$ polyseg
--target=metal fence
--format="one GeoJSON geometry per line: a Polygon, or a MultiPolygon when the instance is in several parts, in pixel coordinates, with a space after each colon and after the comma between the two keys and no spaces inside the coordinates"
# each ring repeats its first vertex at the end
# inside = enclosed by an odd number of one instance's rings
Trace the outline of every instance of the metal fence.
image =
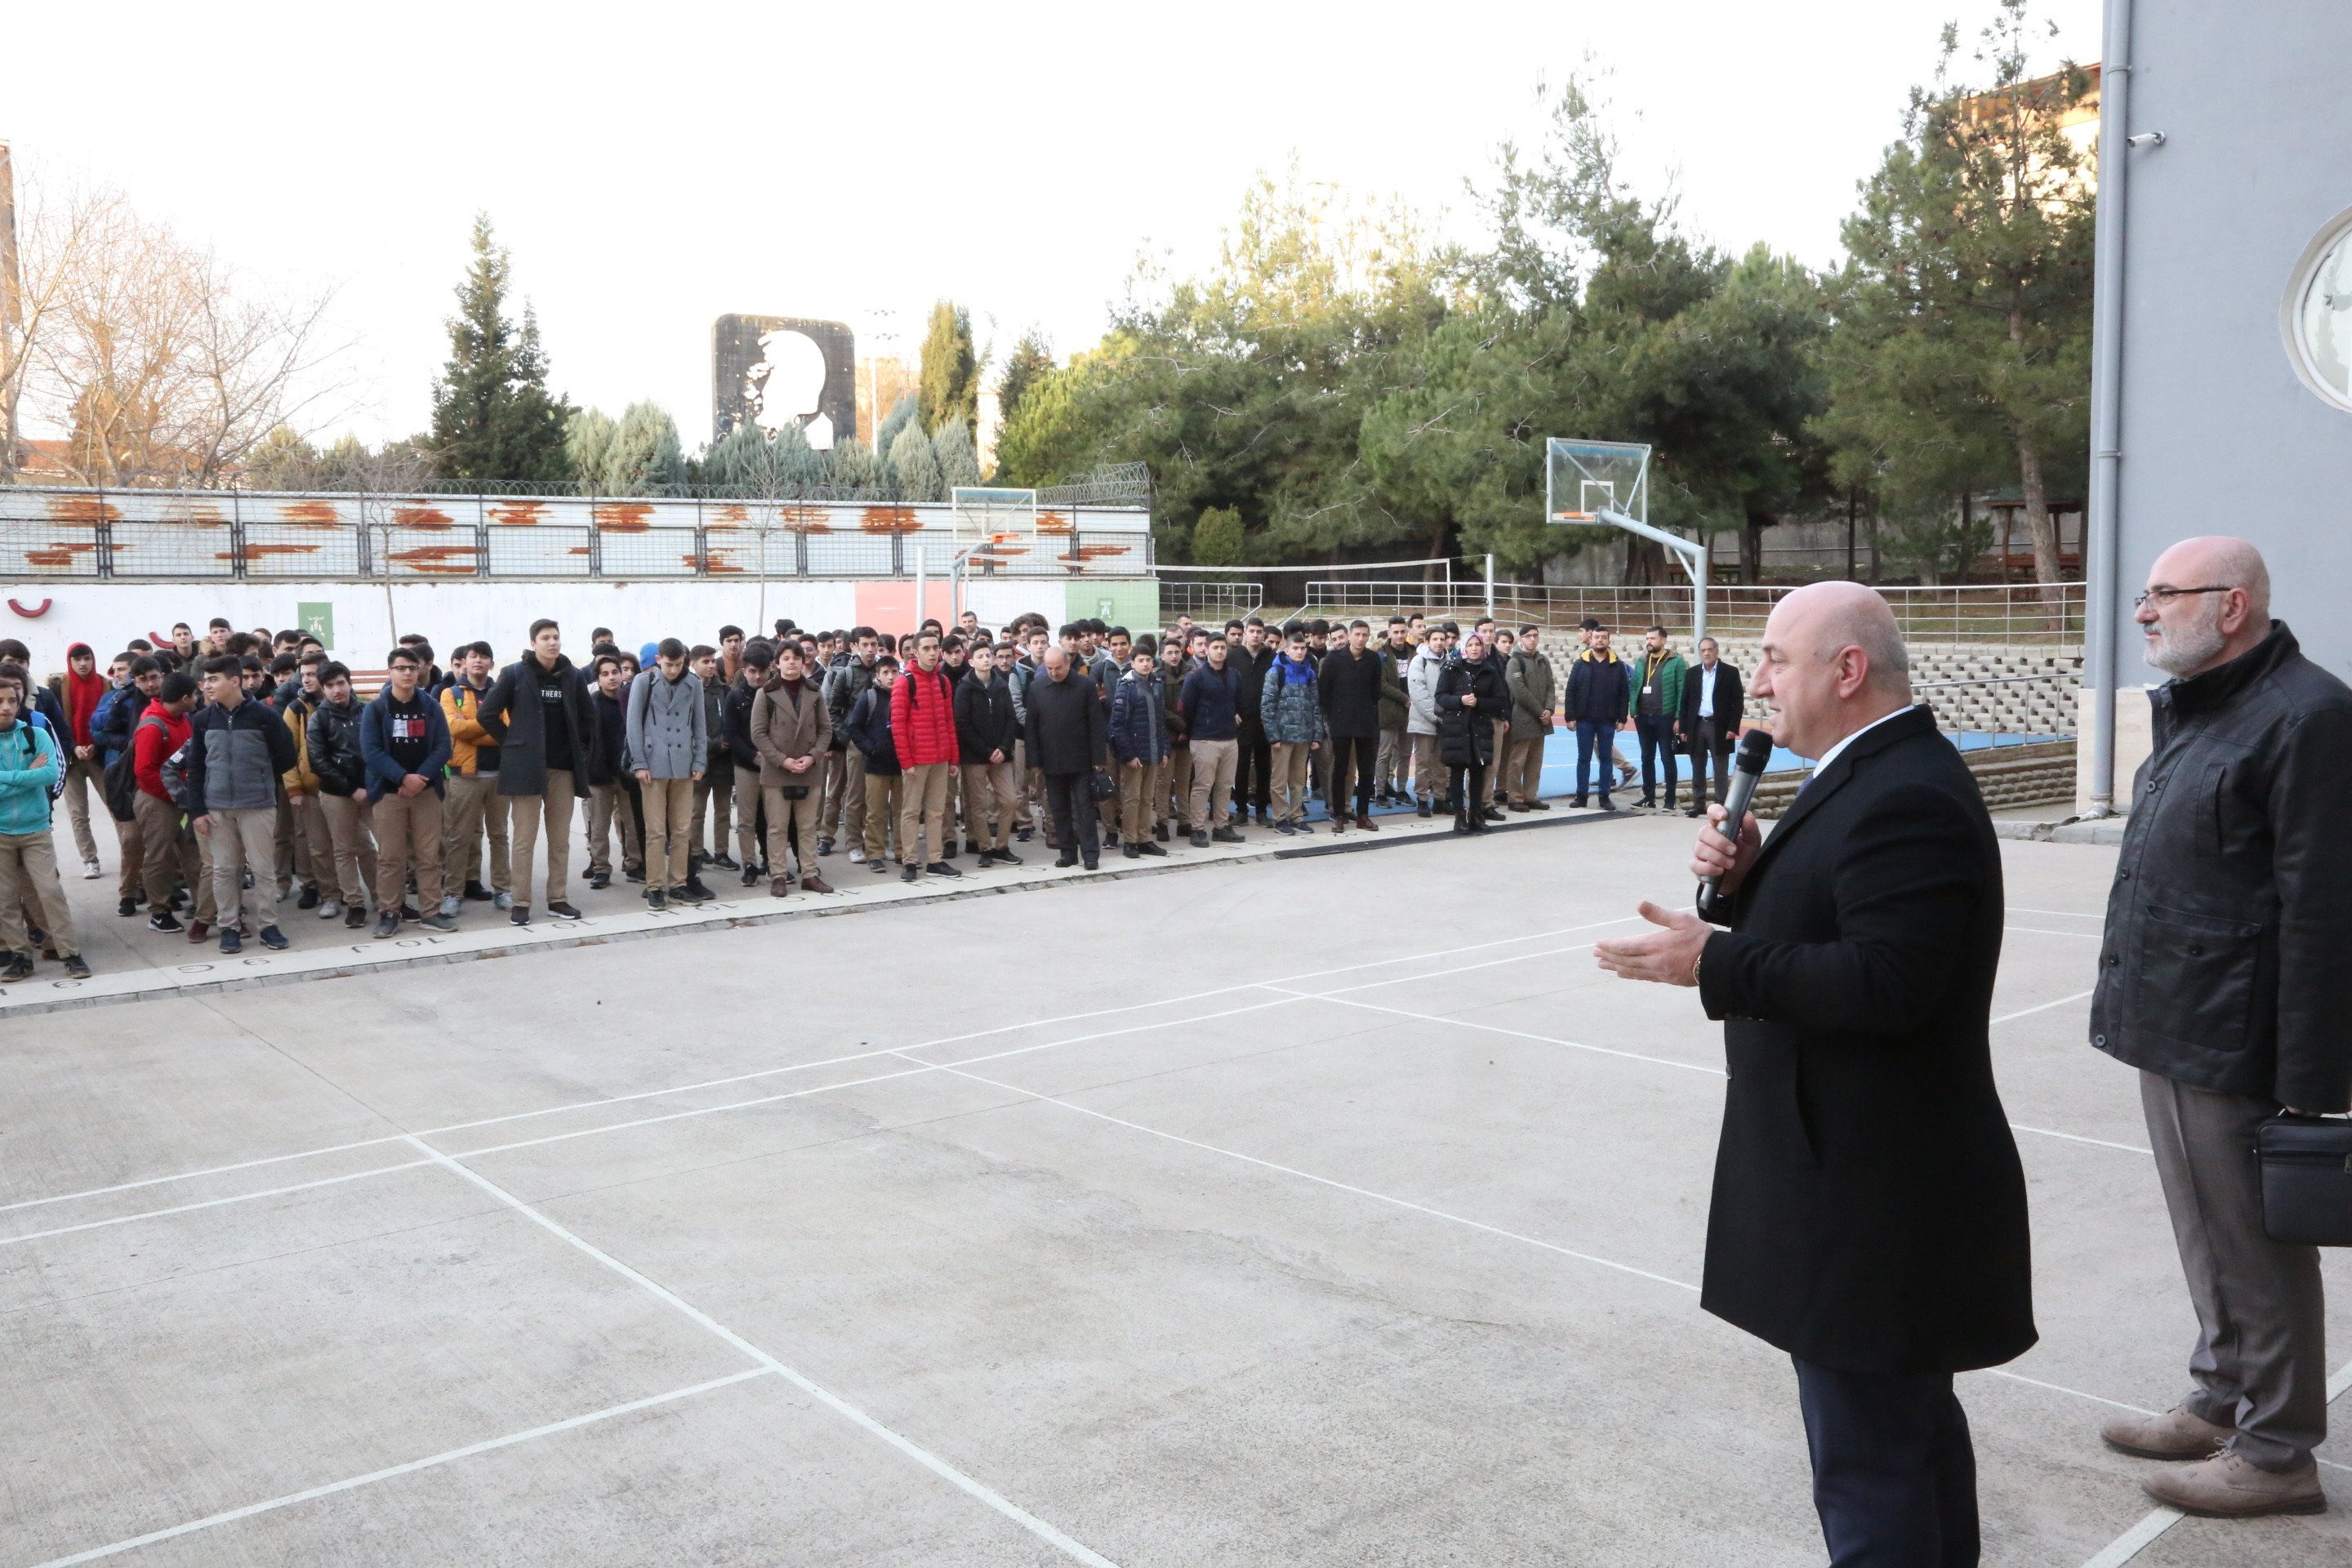
{"type": "MultiPolygon", "coordinates": [[[[1590,616],[1619,631],[1657,624],[1684,632],[1690,626],[1692,590],[1685,584],[1647,587],[1557,587],[1497,582],[1490,596],[1484,582],[1331,580],[1306,583],[1300,605],[1311,616],[1421,614],[1463,619],[1491,613],[1502,620],[1564,628],[1590,616]]],[[[2083,643],[2085,584],[2069,583],[2052,585],[2006,584],[1882,588],[1908,642],[2029,644],[2077,653],[2083,643]]],[[[1707,590],[1708,631],[1720,639],[1752,640],[1760,636],[1770,609],[1791,586],[1716,585],[1707,590]]]]}
{"type": "MultiPolygon", "coordinates": [[[[79,489],[0,486],[0,579],[323,580],[328,579],[885,577],[941,572],[975,542],[946,505],[650,498],[79,489]]],[[[971,559],[973,577],[1149,576],[1154,559],[1148,513],[1138,509],[1039,506],[1034,531],[997,542],[971,559]]]]}

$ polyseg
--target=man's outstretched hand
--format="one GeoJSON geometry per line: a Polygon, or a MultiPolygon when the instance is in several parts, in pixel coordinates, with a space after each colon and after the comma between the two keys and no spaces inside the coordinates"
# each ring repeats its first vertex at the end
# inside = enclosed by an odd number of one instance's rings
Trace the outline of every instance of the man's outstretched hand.
{"type": "Polygon", "coordinates": [[[1699,956],[1715,928],[1692,912],[1669,910],[1646,900],[1640,904],[1638,913],[1660,930],[1625,938],[1601,941],[1594,945],[1601,967],[1622,978],[1687,986],[1696,984],[1695,971],[1699,956]]]}

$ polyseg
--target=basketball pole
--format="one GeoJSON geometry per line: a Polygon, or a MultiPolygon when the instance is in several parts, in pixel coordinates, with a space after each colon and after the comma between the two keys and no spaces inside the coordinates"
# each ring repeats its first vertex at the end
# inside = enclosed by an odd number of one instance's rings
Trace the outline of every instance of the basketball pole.
{"type": "Polygon", "coordinates": [[[1594,514],[1598,521],[1656,542],[1670,550],[1683,565],[1693,584],[1693,649],[1706,635],[1707,585],[1709,574],[1708,548],[1704,542],[1695,542],[1672,532],[1645,524],[1612,509],[1601,508],[1594,514]]]}

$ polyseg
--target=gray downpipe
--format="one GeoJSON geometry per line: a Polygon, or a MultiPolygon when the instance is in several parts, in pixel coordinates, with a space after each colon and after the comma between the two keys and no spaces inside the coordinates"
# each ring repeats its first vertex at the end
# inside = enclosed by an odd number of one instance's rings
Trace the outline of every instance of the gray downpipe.
{"type": "Polygon", "coordinates": [[[2102,72],[2095,243],[2092,432],[2093,453],[2086,543],[2086,647],[2093,695],[2090,816],[2114,815],[2118,658],[2120,410],[2126,191],[2130,153],[2127,117],[2133,0],[2106,0],[2102,72]]]}

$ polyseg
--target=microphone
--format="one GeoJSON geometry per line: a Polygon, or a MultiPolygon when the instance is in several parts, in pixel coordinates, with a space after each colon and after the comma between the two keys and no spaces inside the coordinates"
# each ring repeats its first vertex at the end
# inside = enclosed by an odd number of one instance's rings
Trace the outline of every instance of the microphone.
{"type": "MultiPolygon", "coordinates": [[[[1725,803],[1726,815],[1717,828],[1736,846],[1748,808],[1774,749],[1770,731],[1752,727],[1742,736],[1735,761],[1735,769],[1725,803]]],[[[1718,877],[1707,877],[1701,881],[1700,907],[1704,908],[1717,899],[1718,877]]],[[[1695,766],[1704,765],[1703,760],[1695,759],[1695,766]]]]}

